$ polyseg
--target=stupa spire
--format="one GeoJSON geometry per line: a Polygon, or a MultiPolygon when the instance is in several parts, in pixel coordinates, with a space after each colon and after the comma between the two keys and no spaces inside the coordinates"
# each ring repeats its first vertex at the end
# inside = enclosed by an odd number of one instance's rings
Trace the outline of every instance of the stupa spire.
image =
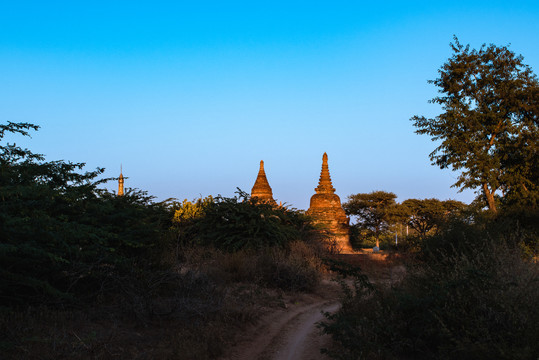
{"type": "Polygon", "coordinates": [[[121,170],[120,175],[118,179],[118,191],[117,195],[119,196],[123,196],[124,194],[124,178],[122,172],[122,164],[121,166],[121,170]]]}
{"type": "Polygon", "coordinates": [[[335,189],[332,185],[332,183],[329,171],[328,162],[328,158],[327,153],[323,153],[323,160],[319,183],[315,190],[317,194],[331,194],[335,193],[335,189]]]}
{"type": "Polygon", "coordinates": [[[267,179],[264,168],[264,163],[262,159],[260,162],[260,166],[257,178],[253,187],[251,191],[251,198],[257,198],[262,201],[267,201],[273,203],[275,203],[273,196],[272,190],[267,179]]]}

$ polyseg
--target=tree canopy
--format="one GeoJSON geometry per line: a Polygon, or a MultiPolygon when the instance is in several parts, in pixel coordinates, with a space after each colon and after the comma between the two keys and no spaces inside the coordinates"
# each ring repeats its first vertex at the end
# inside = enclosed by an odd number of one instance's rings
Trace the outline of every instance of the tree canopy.
{"type": "Polygon", "coordinates": [[[418,233],[419,237],[423,238],[430,232],[434,230],[438,230],[454,215],[466,207],[464,203],[454,200],[449,200],[443,201],[433,198],[431,199],[407,199],[400,204],[402,214],[406,224],[418,233]]]}
{"type": "Polygon", "coordinates": [[[538,161],[539,119],[539,81],[529,66],[523,63],[523,57],[512,52],[506,46],[484,45],[478,50],[462,45],[455,36],[451,47],[453,54],[439,70],[439,77],[428,82],[437,86],[440,94],[429,102],[441,105],[443,112],[434,118],[415,116],[411,118],[417,128],[416,133],[429,135],[433,141],[441,142],[430,155],[431,162],[441,168],[450,168],[461,172],[454,186],[464,189],[480,189],[490,210],[497,212],[495,197],[499,191],[504,197],[532,200],[532,206],[537,206],[539,178],[538,161]]]}
{"type": "Polygon", "coordinates": [[[356,226],[372,233],[376,239],[376,246],[379,247],[379,239],[381,234],[388,230],[392,220],[396,215],[396,196],[394,193],[382,191],[374,191],[370,193],[360,193],[348,196],[348,201],[342,205],[347,215],[357,216],[358,221],[356,226]]]}

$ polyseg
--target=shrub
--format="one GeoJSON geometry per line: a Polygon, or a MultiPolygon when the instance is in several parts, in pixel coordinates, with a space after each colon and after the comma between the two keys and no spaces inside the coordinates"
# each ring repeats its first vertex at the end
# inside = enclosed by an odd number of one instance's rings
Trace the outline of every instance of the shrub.
{"type": "Polygon", "coordinates": [[[263,287],[276,288],[288,291],[312,291],[319,283],[324,268],[319,251],[323,251],[314,244],[301,241],[294,241],[284,248],[276,247],[268,247],[257,250],[251,249],[244,249],[234,252],[230,252],[219,249],[197,246],[193,247],[187,246],[182,249],[183,264],[187,268],[191,268],[206,272],[211,277],[227,283],[251,283],[263,287]]]}
{"type": "MultiPolygon", "coordinates": [[[[409,275],[401,284],[389,289],[377,288],[373,291],[364,283],[356,282],[355,288],[347,288],[341,310],[327,319],[322,325],[324,332],[331,334],[340,347],[338,351],[327,350],[332,357],[338,359],[382,358],[453,359],[530,359],[539,356],[539,346],[536,340],[539,336],[539,310],[536,305],[539,301],[539,272],[537,264],[526,261],[518,247],[512,246],[514,240],[490,239],[484,232],[462,231],[460,242],[445,237],[446,244],[430,250],[416,267],[409,269],[409,275]]],[[[438,244],[444,243],[444,239],[438,239],[438,244]]]]}
{"type": "Polygon", "coordinates": [[[254,199],[250,199],[248,195],[238,189],[239,196],[232,198],[218,196],[211,201],[201,201],[202,210],[200,215],[193,218],[188,222],[176,222],[181,242],[209,246],[213,246],[217,248],[232,252],[244,249],[258,249],[276,246],[283,247],[295,240],[303,239],[314,236],[315,231],[308,217],[302,213],[293,209],[258,202],[254,199]]]}
{"type": "Polygon", "coordinates": [[[284,290],[303,291],[312,291],[320,281],[322,266],[321,260],[310,247],[303,242],[297,241],[291,243],[288,249],[273,249],[262,254],[258,257],[257,270],[255,273],[259,275],[263,285],[280,288],[284,290]]]}

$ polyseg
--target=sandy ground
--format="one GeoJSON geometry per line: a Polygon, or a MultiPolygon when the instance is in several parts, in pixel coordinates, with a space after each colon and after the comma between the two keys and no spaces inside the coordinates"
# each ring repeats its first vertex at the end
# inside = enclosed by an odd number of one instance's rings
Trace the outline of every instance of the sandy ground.
{"type": "Polygon", "coordinates": [[[320,353],[320,349],[330,344],[331,339],[327,336],[321,336],[320,330],[316,327],[316,323],[324,319],[322,312],[335,312],[339,306],[338,300],[339,289],[337,285],[329,280],[324,280],[319,291],[315,294],[308,295],[304,294],[285,299],[285,308],[277,310],[262,318],[259,323],[246,331],[223,360],[282,360],[287,359],[306,360],[329,359],[320,353]]]}

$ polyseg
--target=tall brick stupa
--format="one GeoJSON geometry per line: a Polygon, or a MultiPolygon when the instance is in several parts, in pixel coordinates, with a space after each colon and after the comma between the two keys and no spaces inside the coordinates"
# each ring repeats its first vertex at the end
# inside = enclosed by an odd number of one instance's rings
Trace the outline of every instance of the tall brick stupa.
{"type": "Polygon", "coordinates": [[[260,164],[259,172],[254,185],[251,191],[251,198],[257,198],[259,201],[271,204],[277,204],[273,198],[272,190],[267,179],[264,168],[264,163],[261,159],[260,164]]]}
{"type": "Polygon", "coordinates": [[[342,207],[339,196],[335,194],[335,189],[332,184],[328,166],[328,155],[324,153],[321,173],[318,186],[314,189],[316,193],[310,198],[310,207],[306,213],[314,218],[317,223],[323,225],[330,233],[334,237],[341,252],[346,253],[353,252],[350,244],[349,235],[349,220],[342,207]]]}

